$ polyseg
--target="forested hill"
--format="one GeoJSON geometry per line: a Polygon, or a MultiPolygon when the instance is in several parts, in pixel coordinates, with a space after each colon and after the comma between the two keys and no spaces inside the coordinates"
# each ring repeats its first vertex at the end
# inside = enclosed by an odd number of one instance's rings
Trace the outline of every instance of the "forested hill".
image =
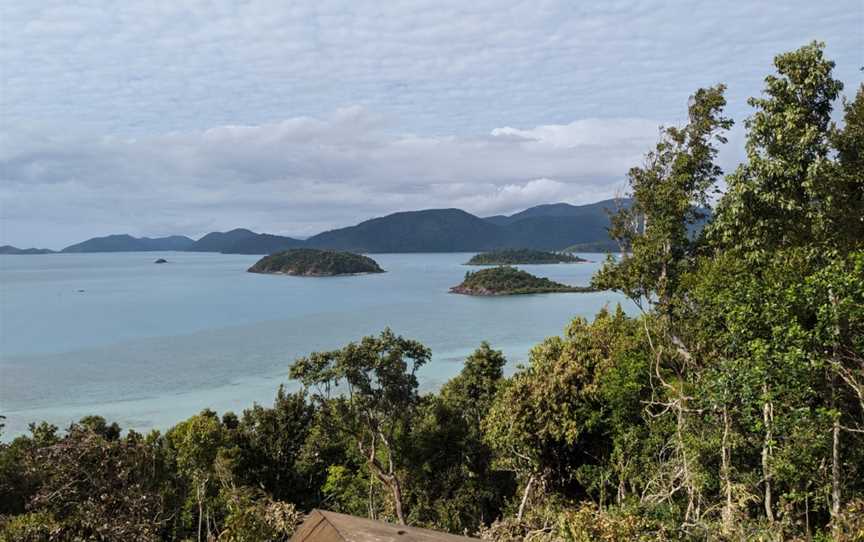
{"type": "Polygon", "coordinates": [[[31,248],[27,248],[23,249],[9,245],[0,246],[0,254],[11,255],[23,255],[46,254],[50,254],[55,252],[49,249],[31,248]]]}
{"type": "Polygon", "coordinates": [[[315,247],[366,252],[454,252],[489,249],[506,244],[506,237],[501,228],[469,213],[456,209],[439,209],[397,213],[363,222],[355,226],[324,232],[308,239],[307,244],[315,247]]]}
{"type": "Polygon", "coordinates": [[[304,248],[293,249],[263,257],[247,270],[253,273],[280,274],[315,277],[379,273],[385,272],[376,261],[366,256],[346,252],[342,252],[304,248]]]}
{"type": "Polygon", "coordinates": [[[608,233],[609,219],[606,209],[613,211],[616,207],[616,201],[608,200],[588,205],[576,206],[564,203],[536,206],[511,216],[495,216],[484,219],[457,209],[440,209],[397,213],[363,222],[356,226],[324,232],[307,240],[308,246],[365,252],[433,252],[478,251],[508,248],[526,248],[544,250],[559,250],[578,243],[611,243],[608,233]]]}
{"type": "Polygon", "coordinates": [[[576,263],[585,262],[586,260],[568,253],[549,252],[526,249],[504,249],[477,254],[468,260],[465,265],[520,265],[543,264],[576,263]]]}
{"type": "Polygon", "coordinates": [[[617,249],[608,236],[609,219],[608,211],[615,211],[620,202],[608,200],[579,206],[563,203],[536,206],[510,216],[479,217],[459,209],[435,209],[401,212],[364,221],[356,225],[322,232],[304,241],[291,237],[255,232],[241,227],[230,231],[208,233],[196,241],[178,236],[159,239],[137,238],[127,235],[114,235],[92,239],[66,248],[63,252],[104,252],[154,250],[170,250],[264,255],[302,247],[376,253],[480,251],[509,248],[525,248],[543,250],[560,250],[573,245],[590,245],[601,251],[617,249]]]}
{"type": "Polygon", "coordinates": [[[124,234],[93,238],[64,248],[61,252],[68,253],[109,252],[125,252],[189,250],[196,242],[186,236],[172,236],[160,238],[138,238],[124,234]]]}

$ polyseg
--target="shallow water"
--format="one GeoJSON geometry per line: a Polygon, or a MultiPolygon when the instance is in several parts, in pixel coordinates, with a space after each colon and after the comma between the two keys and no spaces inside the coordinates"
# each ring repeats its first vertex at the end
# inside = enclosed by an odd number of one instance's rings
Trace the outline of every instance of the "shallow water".
{"type": "MultiPolygon", "coordinates": [[[[420,373],[422,388],[433,389],[458,372],[464,359],[483,339],[507,353],[510,370],[526,360],[530,347],[547,336],[559,333],[573,316],[590,317],[605,305],[624,301],[612,293],[558,294],[481,298],[449,294],[447,289],[461,281],[469,254],[378,254],[373,256],[388,273],[348,277],[306,278],[245,273],[256,256],[166,252],[162,253],[67,254],[28,256],[0,256],[0,414],[7,416],[4,440],[24,432],[30,421],[45,420],[63,427],[86,414],[98,414],[137,430],[166,427],[207,407],[220,411],[239,411],[255,402],[270,404],[280,382],[293,390],[295,386],[286,376],[291,360],[316,350],[331,349],[389,326],[397,333],[420,340],[433,350],[433,360],[420,373]],[[168,264],[154,265],[155,258],[167,258],[168,264]]],[[[595,263],[526,266],[530,272],[569,284],[586,285],[603,256],[582,255],[595,263]]]]}

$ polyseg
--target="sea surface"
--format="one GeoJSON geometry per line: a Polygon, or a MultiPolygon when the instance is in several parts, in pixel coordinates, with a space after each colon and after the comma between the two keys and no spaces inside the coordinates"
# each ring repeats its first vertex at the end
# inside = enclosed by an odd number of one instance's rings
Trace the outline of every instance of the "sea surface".
{"type": "MultiPolygon", "coordinates": [[[[509,371],[526,362],[530,348],[547,336],[559,334],[574,316],[591,317],[604,306],[627,305],[620,296],[608,292],[548,294],[488,298],[449,294],[448,287],[458,284],[469,267],[462,265],[472,254],[380,254],[372,255],[388,273],[347,277],[311,278],[246,273],[258,256],[176,252],[133,253],[0,256],[0,414],[5,415],[4,441],[26,431],[30,422],[46,420],[63,428],[85,415],[97,414],[139,431],[165,428],[205,408],[240,412],[254,403],[271,404],[278,386],[299,387],[286,376],[292,360],[314,351],[332,349],[390,326],[396,333],[422,341],[433,350],[433,360],[419,372],[423,390],[433,390],[460,371],[464,358],[484,340],[507,354],[509,371]],[[155,266],[154,260],[162,257],[170,263],[155,266]]],[[[586,285],[604,257],[598,254],[583,254],[591,263],[525,266],[531,273],[569,284],[586,285]]]]}

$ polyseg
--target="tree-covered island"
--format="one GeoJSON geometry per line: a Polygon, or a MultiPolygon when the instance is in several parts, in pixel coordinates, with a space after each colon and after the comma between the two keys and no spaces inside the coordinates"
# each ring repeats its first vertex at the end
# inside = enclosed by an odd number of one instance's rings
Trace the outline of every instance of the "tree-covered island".
{"type": "Polygon", "coordinates": [[[473,272],[467,272],[462,283],[451,288],[449,292],[468,295],[485,296],[510,295],[544,293],[569,292],[582,292],[595,291],[590,287],[581,287],[562,284],[546,278],[538,277],[522,270],[507,266],[500,266],[473,272]]]}
{"type": "Polygon", "coordinates": [[[573,263],[579,263],[587,261],[571,254],[543,251],[528,249],[504,249],[490,251],[474,255],[465,265],[509,265],[542,264],[573,263]]]}
{"type": "Polygon", "coordinates": [[[263,257],[247,270],[253,273],[280,274],[315,277],[348,275],[385,272],[377,262],[369,257],[352,253],[303,248],[293,249],[263,257]]]}

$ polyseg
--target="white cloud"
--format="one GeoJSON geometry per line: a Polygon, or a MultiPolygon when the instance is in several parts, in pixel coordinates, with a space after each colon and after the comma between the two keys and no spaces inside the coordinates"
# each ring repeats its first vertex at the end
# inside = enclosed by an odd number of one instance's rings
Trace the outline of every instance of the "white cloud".
{"type": "Polygon", "coordinates": [[[2,187],[0,195],[7,238],[19,237],[43,219],[66,225],[52,234],[65,243],[83,236],[126,230],[134,234],[184,233],[194,235],[241,225],[284,234],[306,235],[391,211],[437,207],[458,207],[480,214],[509,213],[531,205],[553,201],[589,202],[613,194],[627,170],[656,139],[656,120],[585,120],[562,126],[493,130],[490,135],[477,137],[393,135],[377,116],[361,107],[350,107],[322,118],[298,117],[261,125],[234,125],[138,138],[38,135],[18,139],[6,138],[2,147],[2,187]]]}
{"type": "MultiPolygon", "coordinates": [[[[212,0],[72,3],[66,0],[0,1],[0,242],[57,246],[92,235],[126,231],[136,234],[189,233],[243,226],[281,233],[307,234],[399,209],[457,206],[481,213],[507,212],[546,200],[589,201],[613,194],[627,171],[655,141],[658,124],[680,122],[688,96],[698,87],[728,82],[729,113],[740,123],[749,111],[745,98],[759,93],[774,55],[817,38],[828,42],[827,55],[837,61],[837,76],[851,88],[861,80],[861,0],[748,2],[618,0],[608,2],[463,0],[243,2],[212,0]]],[[[740,133],[720,158],[725,167],[733,166],[740,149],[740,133]]]]}

